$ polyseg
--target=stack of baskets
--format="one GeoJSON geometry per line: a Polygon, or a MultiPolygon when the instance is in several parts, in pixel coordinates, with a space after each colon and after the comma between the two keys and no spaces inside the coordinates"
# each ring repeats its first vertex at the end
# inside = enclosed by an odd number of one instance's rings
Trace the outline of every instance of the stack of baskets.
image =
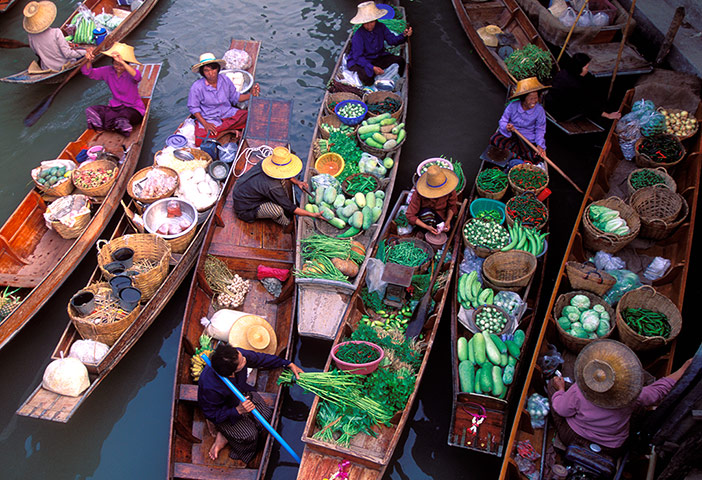
{"type": "MultiPolygon", "coordinates": [[[[553,320],[555,324],[559,335],[565,346],[570,350],[574,352],[579,352],[587,345],[597,339],[581,338],[575,337],[567,333],[560,325],[556,319],[560,317],[564,307],[570,305],[571,300],[574,296],[579,294],[584,295],[589,299],[592,305],[598,304],[603,306],[610,317],[610,319],[614,318],[615,313],[611,306],[600,297],[588,291],[572,291],[559,295],[556,301],[553,310],[554,316],[553,320]]],[[[607,334],[598,338],[608,338],[612,333],[614,329],[615,323],[610,320],[610,330],[607,334]]]]}
{"type": "Polygon", "coordinates": [[[179,176],[177,172],[171,168],[154,165],[140,170],[134,174],[127,184],[127,194],[137,202],[139,213],[143,213],[144,206],[154,202],[160,199],[171,197],[177,189],[179,184],[179,176]],[[173,188],[155,197],[149,197],[141,196],[135,192],[135,184],[145,178],[149,172],[153,171],[157,170],[170,177],[175,178],[175,184],[173,188]]]}
{"type": "Polygon", "coordinates": [[[107,159],[102,159],[82,164],[72,172],[72,181],[76,188],[79,192],[92,197],[105,197],[114,184],[118,175],[119,168],[117,164],[107,159]],[[98,185],[89,187],[82,186],[80,182],[76,180],[79,176],[88,172],[99,172],[97,171],[108,172],[112,172],[105,178],[103,182],[98,185]]]}
{"type": "Polygon", "coordinates": [[[659,293],[649,286],[642,287],[625,293],[619,301],[616,308],[616,323],[621,341],[635,351],[646,351],[665,346],[674,340],[680,332],[682,325],[682,317],[680,311],[670,299],[659,293]],[[665,315],[671,327],[671,331],[667,338],[659,336],[649,337],[638,334],[626,323],[622,314],[626,308],[644,308],[665,315]]]}
{"type": "Polygon", "coordinates": [[[641,225],[639,235],[644,238],[660,240],[669,236],[675,228],[683,222],[688,214],[688,204],[682,196],[662,184],[638,189],[629,199],[629,203],[639,216],[641,225]]]}
{"type": "Polygon", "coordinates": [[[638,215],[634,209],[618,197],[614,196],[593,202],[585,209],[582,220],[583,238],[585,248],[595,252],[601,250],[608,253],[615,253],[622,249],[638,235],[641,223],[638,215]],[[589,212],[589,208],[593,205],[599,205],[618,211],[621,218],[625,220],[631,232],[626,235],[617,235],[604,232],[595,227],[590,219],[589,212]]]}
{"type": "Polygon", "coordinates": [[[512,250],[504,252],[497,252],[487,257],[483,263],[482,268],[483,276],[486,286],[493,288],[495,290],[507,290],[517,292],[528,285],[535,272],[537,265],[537,260],[535,256],[529,252],[518,250],[512,250]]]}

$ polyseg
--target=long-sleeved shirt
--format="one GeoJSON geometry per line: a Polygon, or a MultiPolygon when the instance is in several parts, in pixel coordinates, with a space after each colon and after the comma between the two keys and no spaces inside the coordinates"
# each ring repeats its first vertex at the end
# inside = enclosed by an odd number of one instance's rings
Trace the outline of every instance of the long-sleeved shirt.
{"type": "Polygon", "coordinates": [[[568,424],[574,432],[586,439],[610,448],[620,447],[626,440],[629,434],[629,424],[632,413],[638,408],[651,406],[661,401],[673,387],[676,382],[667,376],[643,388],[638,398],[631,405],[617,409],[607,409],[594,405],[584,397],[577,384],[572,385],[567,391],[556,391],[552,397],[552,407],[555,413],[565,418],[568,424]]]}
{"type": "Polygon", "coordinates": [[[524,110],[520,101],[517,100],[509,104],[505,109],[499,123],[499,132],[506,137],[511,137],[512,132],[507,131],[507,124],[510,123],[532,143],[546,149],[545,139],[544,138],[546,127],[546,117],[544,108],[541,104],[537,104],[532,108],[528,110],[524,110]]]}
{"type": "Polygon", "coordinates": [[[405,35],[396,35],[391,32],[386,25],[380,22],[376,22],[374,29],[371,32],[362,26],[355,32],[352,38],[350,51],[347,58],[347,66],[350,67],[357,65],[363,67],[367,75],[374,76],[372,60],[378,58],[384,51],[384,41],[391,45],[398,45],[406,41],[405,35]]]}
{"type": "Polygon", "coordinates": [[[292,218],[295,210],[296,206],[288,196],[281,180],[269,177],[262,169],[262,161],[251,168],[237,180],[233,188],[232,196],[234,209],[238,218],[248,222],[253,222],[256,218],[256,211],[261,204],[268,202],[272,202],[281,206],[288,216],[292,218]]]}
{"type": "Polygon", "coordinates": [[[217,126],[222,123],[222,119],[234,116],[238,110],[235,106],[238,102],[240,96],[233,83],[227,76],[219,74],[217,83],[216,89],[207,83],[205,77],[201,78],[194,82],[190,89],[187,105],[190,112],[194,115],[199,112],[205,120],[217,126]]]}
{"type": "Polygon", "coordinates": [[[59,28],[50,28],[37,34],[28,34],[28,42],[31,49],[41,58],[41,68],[59,71],[69,61],[80,58],[85,54],[84,50],[74,50],[67,42],[59,28]]]}
{"type": "Polygon", "coordinates": [[[86,63],[81,70],[83,74],[94,80],[101,80],[106,82],[112,94],[112,98],[107,105],[114,107],[124,106],[133,108],[143,115],[146,107],[138,91],[138,84],[142,77],[141,71],[136,70],[136,74],[133,78],[127,71],[118,76],[113,66],[98,67],[89,68],[86,63]]]}
{"type": "Polygon", "coordinates": [[[411,225],[416,225],[418,217],[417,215],[420,210],[424,208],[429,208],[435,211],[445,221],[450,210],[455,216],[458,211],[457,193],[454,189],[451,193],[438,198],[428,198],[421,196],[418,192],[414,191],[408,207],[405,213],[408,221],[411,225]]]}
{"type": "MultiPolygon", "coordinates": [[[[235,409],[241,402],[217,375],[212,367],[206,366],[202,371],[198,383],[198,403],[206,418],[218,425],[226,420],[234,421],[241,416],[235,409]]],[[[277,356],[238,348],[239,353],[245,357],[247,361],[246,367],[229,378],[236,388],[243,394],[256,390],[246,382],[247,374],[247,368],[271,369],[288,366],[291,362],[277,356]]]]}

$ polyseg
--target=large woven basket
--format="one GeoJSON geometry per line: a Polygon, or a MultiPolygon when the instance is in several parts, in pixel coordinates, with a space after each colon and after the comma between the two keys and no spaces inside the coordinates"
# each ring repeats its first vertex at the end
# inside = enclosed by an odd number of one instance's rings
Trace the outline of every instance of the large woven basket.
{"type": "Polygon", "coordinates": [[[669,222],[665,222],[661,220],[655,220],[649,221],[645,219],[641,218],[641,227],[639,233],[639,237],[655,240],[661,240],[666,238],[671,235],[676,228],[686,219],[689,213],[689,207],[684,197],[681,196],[682,205],[678,217],[669,222]]]}
{"type": "Polygon", "coordinates": [[[664,181],[664,185],[668,187],[671,191],[676,192],[677,190],[677,185],[674,179],[669,175],[665,169],[661,167],[655,168],[647,168],[637,169],[632,171],[627,178],[627,189],[629,196],[633,195],[633,194],[637,189],[634,188],[631,182],[633,174],[640,171],[649,171],[658,175],[662,177],[664,181]]]}
{"type": "Polygon", "coordinates": [[[165,239],[153,234],[131,234],[116,238],[106,243],[98,242],[98,265],[104,278],[111,279],[114,275],[105,270],[104,266],[113,261],[112,253],[121,247],[128,247],[134,250],[133,260],[134,264],[147,260],[154,264],[153,268],[140,273],[132,277],[133,286],[139,289],[142,293],[142,303],[148,301],[155,293],[168,274],[171,249],[165,239]]]}
{"type": "Polygon", "coordinates": [[[179,176],[176,171],[168,167],[164,167],[153,165],[153,166],[142,169],[137,172],[132,176],[127,185],[127,194],[135,200],[144,204],[149,204],[154,202],[157,200],[170,197],[174,194],[179,184],[179,176]],[[154,170],[158,170],[171,177],[175,178],[175,186],[167,192],[164,192],[160,195],[153,197],[143,197],[134,193],[134,184],[146,177],[147,174],[154,170]]]}
{"type": "MultiPolygon", "coordinates": [[[[694,131],[686,135],[677,136],[679,140],[683,141],[692,137],[696,134],[699,129],[699,121],[697,121],[694,131]]],[[[679,109],[658,107],[657,111],[665,110],[671,114],[681,113],[683,110],[679,109]]],[[[694,112],[688,112],[690,117],[694,117],[694,112]]]]}
{"type": "Polygon", "coordinates": [[[100,159],[88,163],[84,163],[72,172],[72,179],[76,189],[83,194],[93,197],[104,197],[109,191],[112,186],[115,182],[119,172],[119,168],[116,163],[106,159],[100,159]],[[112,176],[105,182],[98,186],[90,188],[84,188],[76,184],[75,179],[79,172],[94,171],[101,168],[107,171],[112,169],[112,176]]]}
{"type": "Polygon", "coordinates": [[[57,220],[51,222],[51,226],[63,239],[73,239],[78,237],[85,229],[90,222],[91,216],[91,211],[86,212],[86,213],[76,216],[74,225],[70,227],[57,220]]]}
{"type": "Polygon", "coordinates": [[[645,286],[625,293],[619,301],[616,308],[616,322],[621,341],[635,351],[647,351],[662,347],[673,341],[679,333],[682,326],[682,318],[679,308],[667,297],[657,292],[653,287],[645,286]],[[660,337],[646,337],[635,332],[624,320],[622,313],[627,308],[643,308],[664,314],[670,323],[671,332],[668,338],[660,337]]]}
{"type": "MultiPolygon", "coordinates": [[[[544,209],[546,213],[545,217],[542,222],[533,225],[527,225],[525,222],[524,225],[532,228],[535,230],[539,230],[543,228],[547,223],[550,215],[548,209],[548,207],[534,196],[534,198],[539,206],[544,209]]],[[[515,199],[519,198],[519,196],[515,196],[506,202],[506,209],[505,213],[506,221],[509,226],[513,226],[516,220],[510,216],[508,212],[509,208],[512,206],[511,202],[516,201],[515,199]]],[[[524,196],[533,194],[530,190],[529,192],[525,192],[524,196]]]]}
{"type": "Polygon", "coordinates": [[[524,162],[511,168],[508,173],[508,184],[515,195],[520,195],[527,191],[530,191],[537,195],[545,189],[549,182],[549,174],[544,170],[528,162],[524,162]],[[521,187],[514,182],[513,175],[521,170],[537,171],[544,174],[545,174],[546,179],[544,184],[538,188],[534,189],[526,189],[521,187]]]}
{"type": "MultiPolygon", "coordinates": [[[[323,128],[323,125],[326,124],[336,128],[338,128],[344,125],[338,117],[334,114],[325,115],[319,118],[319,133],[322,138],[327,139],[330,137],[330,132],[323,128]]],[[[347,136],[351,137],[355,137],[358,126],[359,125],[355,125],[347,136]]]]}
{"type": "Polygon", "coordinates": [[[362,98],[352,93],[346,92],[337,92],[335,93],[326,93],[324,101],[324,111],[326,115],[335,115],[334,111],[334,107],[342,101],[347,100],[355,100],[362,101],[362,98]],[[333,104],[335,106],[329,106],[333,104]]]}
{"type": "MultiPolygon", "coordinates": [[[[37,177],[42,168],[48,168],[39,166],[31,170],[31,176],[36,188],[45,195],[52,197],[59,197],[69,195],[74,190],[74,186],[69,175],[66,179],[50,187],[45,185],[40,184],[37,180],[37,177]]],[[[50,161],[47,163],[56,162],[56,167],[60,164],[65,165],[76,165],[72,160],[57,159],[59,160],[50,161]]]]}
{"type": "Polygon", "coordinates": [[[531,253],[519,250],[511,250],[505,252],[499,251],[487,257],[483,263],[482,268],[483,275],[486,285],[496,290],[503,290],[518,291],[527,285],[533,276],[537,266],[537,258],[531,253]]]}
{"type": "Polygon", "coordinates": [[[427,271],[434,256],[434,248],[427,242],[415,237],[391,237],[387,239],[386,256],[386,260],[388,255],[388,249],[393,246],[405,242],[411,242],[418,248],[422,249],[427,255],[426,260],[420,265],[416,269],[415,273],[422,273],[427,271]]]}
{"type": "Polygon", "coordinates": [[[93,292],[98,307],[96,311],[85,317],[80,317],[69,302],[67,309],[69,317],[82,338],[97,341],[112,346],[122,334],[136,319],[141,309],[140,304],[129,313],[119,308],[118,300],[112,296],[112,290],[107,282],[101,282],[90,285],[82,290],[93,292]],[[115,315],[113,321],[96,323],[92,320],[102,318],[106,309],[115,315]]]}
{"type": "Polygon", "coordinates": [[[599,296],[604,296],[607,291],[616,283],[616,279],[611,275],[602,270],[598,270],[591,262],[581,263],[569,260],[566,264],[566,273],[570,284],[573,289],[580,290],[584,290],[592,292],[599,296]]]}
{"type": "Polygon", "coordinates": [[[497,192],[491,192],[481,189],[476,183],[476,189],[479,196],[483,198],[493,199],[498,201],[502,199],[506,193],[509,187],[509,184],[501,190],[497,192]]]}
{"type": "Polygon", "coordinates": [[[356,134],[356,138],[359,145],[362,150],[375,156],[379,158],[384,158],[399,149],[407,139],[407,136],[404,138],[392,148],[388,150],[373,147],[369,146],[366,142],[361,139],[357,129],[356,134]]]}
{"type": "Polygon", "coordinates": [[[182,253],[186,251],[188,247],[195,235],[198,229],[196,226],[186,233],[178,237],[171,239],[166,239],[166,241],[170,247],[172,253],[182,253]]]}
{"type": "Polygon", "coordinates": [[[647,137],[641,137],[635,144],[635,162],[638,167],[646,168],[653,168],[662,167],[667,168],[675,166],[685,158],[686,151],[680,140],[676,136],[667,134],[660,134],[663,136],[671,137],[675,139],[681,151],[679,158],[673,161],[665,162],[655,161],[646,155],[638,152],[643,142],[647,137]]]}
{"type": "Polygon", "coordinates": [[[614,253],[622,249],[638,235],[641,224],[638,215],[634,209],[618,197],[615,196],[593,202],[585,209],[582,220],[583,241],[585,248],[595,252],[601,250],[609,253],[614,253]],[[625,220],[630,230],[629,234],[620,236],[603,232],[595,227],[589,217],[589,208],[593,205],[597,205],[604,206],[619,212],[621,218],[625,220]]]}
{"type": "Polygon", "coordinates": [[[614,317],[615,313],[611,306],[600,297],[590,292],[578,290],[579,291],[573,291],[559,295],[553,309],[553,320],[555,323],[560,337],[565,346],[570,350],[574,352],[579,352],[587,345],[597,339],[586,339],[575,337],[567,333],[560,325],[556,319],[559,318],[564,307],[570,304],[571,299],[576,295],[581,294],[588,297],[592,305],[598,304],[602,305],[610,316],[610,329],[608,333],[598,339],[607,338],[611,335],[615,327],[614,317]]]}
{"type": "MultiPolygon", "coordinates": [[[[401,116],[404,109],[404,104],[401,97],[395,93],[388,91],[377,91],[375,92],[371,92],[364,94],[363,100],[367,105],[372,104],[379,104],[386,100],[387,98],[391,98],[399,102],[400,106],[395,112],[391,112],[391,116],[397,120],[399,120],[401,116]]],[[[368,116],[371,117],[377,116],[379,114],[374,114],[369,111],[368,116]]]]}
{"type": "Polygon", "coordinates": [[[674,221],[678,216],[682,207],[682,196],[662,185],[656,185],[642,188],[635,192],[628,201],[629,205],[633,208],[639,216],[642,225],[646,222],[650,223],[656,221],[660,221],[664,223],[674,221]]]}
{"type": "Polygon", "coordinates": [[[463,233],[463,228],[464,230],[466,224],[470,222],[482,221],[481,219],[471,218],[464,225],[462,229],[461,233],[463,240],[464,246],[469,247],[474,250],[477,256],[482,258],[486,258],[496,252],[500,251],[500,249],[492,248],[482,245],[475,245],[470,242],[463,233]]]}
{"type": "Polygon", "coordinates": [[[207,168],[212,161],[211,156],[206,152],[198,148],[184,147],[184,149],[191,153],[194,157],[194,160],[182,160],[175,158],[171,158],[166,161],[167,165],[161,164],[165,161],[159,158],[163,154],[162,150],[157,151],[154,157],[154,165],[163,167],[164,166],[171,168],[178,172],[199,167],[207,168]]]}

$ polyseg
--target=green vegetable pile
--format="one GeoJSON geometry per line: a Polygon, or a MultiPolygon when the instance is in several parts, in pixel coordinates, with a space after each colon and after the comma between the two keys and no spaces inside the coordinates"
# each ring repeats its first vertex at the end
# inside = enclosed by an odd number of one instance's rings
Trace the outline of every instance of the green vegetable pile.
{"type": "Polygon", "coordinates": [[[500,211],[496,209],[487,209],[489,210],[484,210],[478,213],[475,218],[490,220],[496,222],[500,222],[502,219],[502,215],[500,211]]]}
{"type": "Polygon", "coordinates": [[[631,186],[636,190],[649,186],[653,186],[659,184],[665,184],[665,180],[663,176],[649,169],[640,169],[635,171],[631,173],[630,182],[631,186]]]}
{"type": "Polygon", "coordinates": [[[401,101],[391,97],[386,97],[384,100],[378,103],[371,103],[367,104],[369,113],[376,115],[382,114],[387,112],[392,114],[398,111],[402,104],[401,101]]]}
{"type": "Polygon", "coordinates": [[[411,241],[402,241],[404,242],[399,242],[387,248],[386,255],[386,263],[396,263],[402,265],[413,267],[417,267],[423,264],[429,257],[429,255],[422,248],[418,247],[411,241]]]}
{"type": "Polygon", "coordinates": [[[508,184],[508,178],[506,174],[497,168],[490,168],[481,171],[477,178],[477,185],[480,189],[490,193],[497,193],[507,188],[508,184]]]}
{"type": "Polygon", "coordinates": [[[304,263],[301,269],[294,272],[294,275],[298,278],[326,279],[331,280],[349,282],[348,277],[341,272],[331,260],[335,258],[344,259],[349,259],[359,265],[363,262],[364,256],[356,249],[352,248],[351,240],[330,237],[322,234],[313,234],[301,241],[301,255],[304,263]]]}
{"type": "Polygon", "coordinates": [[[454,168],[452,169],[457,176],[459,181],[455,189],[457,193],[459,192],[464,188],[465,184],[465,178],[462,165],[460,161],[455,161],[455,162],[451,160],[454,168]]]}
{"type": "Polygon", "coordinates": [[[573,296],[569,304],[563,308],[557,321],[561,328],[568,334],[576,338],[589,339],[594,339],[606,336],[610,330],[610,315],[602,304],[597,304],[591,305],[590,299],[586,295],[579,294],[573,296]]]}
{"type": "Polygon", "coordinates": [[[369,292],[366,286],[364,286],[361,291],[360,295],[365,307],[375,312],[381,311],[386,308],[384,302],[383,304],[382,299],[377,292],[369,292]]]}
{"type": "Polygon", "coordinates": [[[622,236],[626,235],[630,233],[630,229],[625,220],[620,217],[619,211],[602,206],[596,205],[590,205],[588,215],[594,227],[606,233],[622,236]]]}
{"type": "Polygon", "coordinates": [[[320,147],[321,153],[333,152],[341,155],[344,160],[345,166],[343,171],[337,176],[337,180],[342,181],[347,177],[355,173],[360,173],[358,164],[363,152],[358,146],[354,138],[348,136],[340,132],[332,132],[328,140],[322,139],[318,140],[320,147]]]}
{"type": "Polygon", "coordinates": [[[404,227],[408,226],[409,223],[406,216],[406,210],[403,209],[398,213],[396,219],[395,217],[395,222],[398,227],[404,227]]]}
{"type": "Polygon", "coordinates": [[[520,168],[511,168],[508,174],[508,177],[512,182],[515,185],[525,190],[535,190],[545,186],[548,180],[547,174],[542,169],[520,168]]]}
{"type": "Polygon", "coordinates": [[[497,334],[503,330],[507,322],[507,318],[501,310],[488,304],[478,311],[475,317],[475,325],[482,331],[497,334]]]}
{"type": "Polygon", "coordinates": [[[548,217],[548,210],[544,204],[533,196],[524,196],[520,195],[509,200],[506,205],[506,215],[515,221],[519,220],[523,226],[538,228],[542,228],[545,224],[548,217]]]}
{"type": "Polygon", "coordinates": [[[510,56],[505,59],[505,63],[510,73],[518,80],[522,80],[531,77],[537,77],[540,82],[544,83],[551,77],[551,73],[553,66],[552,58],[549,52],[543,50],[533,44],[528,44],[521,49],[515,50],[510,56]]]}
{"type": "Polygon", "coordinates": [[[380,355],[378,351],[370,345],[365,343],[346,343],[348,344],[341,345],[334,355],[340,360],[347,363],[356,364],[363,364],[372,362],[378,359],[380,355]]]}
{"type": "Polygon", "coordinates": [[[375,176],[369,175],[359,175],[354,177],[348,181],[345,187],[346,191],[349,195],[354,195],[359,192],[365,194],[376,190],[378,186],[378,181],[375,176]]]}
{"type": "Polygon", "coordinates": [[[637,152],[646,156],[654,162],[665,163],[670,163],[678,161],[683,154],[683,150],[679,141],[675,136],[664,134],[644,138],[638,148],[637,152]]]}
{"type": "Polygon", "coordinates": [[[469,244],[478,247],[484,247],[492,249],[501,249],[510,243],[510,237],[506,229],[496,222],[485,219],[471,219],[464,225],[463,233],[464,237],[469,244]]]}
{"type": "Polygon", "coordinates": [[[623,317],[627,325],[639,335],[650,337],[659,336],[666,338],[670,337],[671,327],[667,318],[664,314],[643,308],[626,308],[623,312],[623,317]]]}

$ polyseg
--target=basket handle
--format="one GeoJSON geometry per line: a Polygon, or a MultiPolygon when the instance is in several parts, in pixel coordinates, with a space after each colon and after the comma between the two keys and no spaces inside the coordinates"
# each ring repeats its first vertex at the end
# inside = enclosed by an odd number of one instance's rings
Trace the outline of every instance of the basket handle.
{"type": "Polygon", "coordinates": [[[594,269],[591,271],[587,272],[585,278],[588,280],[592,280],[599,284],[603,284],[604,280],[601,274],[598,270],[594,269]],[[594,274],[594,275],[597,275],[598,279],[591,279],[590,276],[594,274]]]}
{"type": "Polygon", "coordinates": [[[652,286],[648,285],[644,285],[640,287],[639,287],[638,291],[639,290],[645,291],[652,296],[656,294],[658,292],[652,286]]]}
{"type": "Polygon", "coordinates": [[[103,246],[109,243],[109,241],[104,239],[98,239],[96,242],[96,247],[98,251],[98,253],[100,252],[103,246]]]}

